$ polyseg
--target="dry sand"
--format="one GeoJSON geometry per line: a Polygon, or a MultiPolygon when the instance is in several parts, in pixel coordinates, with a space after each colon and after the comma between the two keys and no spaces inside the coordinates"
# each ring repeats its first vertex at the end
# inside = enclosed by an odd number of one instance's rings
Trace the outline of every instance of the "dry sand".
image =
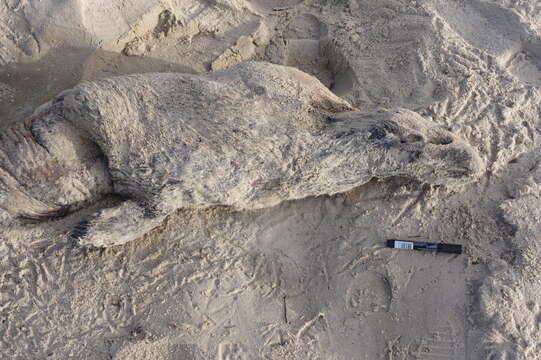
{"type": "MultiPolygon", "coordinates": [[[[0,0],[0,129],[31,114],[36,107],[77,82],[122,74],[161,71],[203,73],[252,59],[294,66],[317,77],[330,89],[365,112],[403,107],[413,110],[464,138],[479,151],[487,171],[477,183],[459,187],[431,186],[399,178],[371,182],[344,194],[293,201],[263,210],[235,212],[223,207],[200,211],[180,210],[147,236],[125,245],[99,250],[77,246],[64,236],[69,228],[94,210],[88,209],[64,219],[35,226],[3,226],[0,231],[0,357],[7,359],[362,359],[541,359],[540,224],[541,2],[529,0],[189,0],[66,0],[0,0]],[[393,237],[426,239],[463,244],[465,255],[451,256],[385,249],[383,240],[393,237]]],[[[7,224],[7,215],[0,212],[0,220],[7,224]]]]}

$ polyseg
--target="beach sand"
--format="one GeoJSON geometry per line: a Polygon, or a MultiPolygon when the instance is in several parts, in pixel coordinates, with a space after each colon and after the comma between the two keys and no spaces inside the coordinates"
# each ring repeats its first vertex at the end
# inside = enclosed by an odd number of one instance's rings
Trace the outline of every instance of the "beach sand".
{"type": "Polygon", "coordinates": [[[124,74],[155,72],[205,73],[255,59],[296,67],[312,75],[363,112],[403,107],[413,110],[468,141],[479,153],[486,170],[480,180],[468,185],[446,187],[423,184],[403,178],[376,179],[347,193],[288,202],[267,209],[237,212],[223,207],[200,210],[179,210],[149,234],[125,245],[102,249],[82,247],[67,238],[67,231],[103,204],[98,204],[59,220],[33,225],[16,225],[0,209],[0,357],[4,359],[213,359],[225,360],[280,359],[378,360],[435,359],[541,359],[540,311],[541,161],[541,2],[521,0],[150,0],[77,0],[59,1],[0,0],[0,131],[30,115],[38,105],[82,81],[124,74]],[[385,248],[385,240],[394,238],[463,244],[463,255],[438,254],[385,248]]]}

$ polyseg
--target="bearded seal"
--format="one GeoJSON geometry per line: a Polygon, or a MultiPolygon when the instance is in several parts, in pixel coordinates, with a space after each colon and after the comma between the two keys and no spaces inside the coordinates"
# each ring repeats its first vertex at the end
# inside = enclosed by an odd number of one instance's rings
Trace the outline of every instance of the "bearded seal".
{"type": "Polygon", "coordinates": [[[125,243],[141,236],[160,224],[171,213],[180,208],[200,208],[223,205],[239,209],[255,209],[273,206],[283,201],[344,192],[376,178],[399,176],[412,178],[425,183],[450,185],[468,183],[480,176],[482,165],[476,151],[461,139],[414,112],[403,109],[364,114],[331,92],[315,78],[293,68],[261,62],[248,62],[223,70],[202,75],[159,73],[132,75],[83,83],[62,93],[36,110],[33,116],[9,129],[0,136],[0,206],[20,220],[42,221],[73,212],[109,194],[117,194],[123,199],[118,205],[100,210],[87,220],[77,225],[69,235],[81,244],[103,247],[125,243]]]}

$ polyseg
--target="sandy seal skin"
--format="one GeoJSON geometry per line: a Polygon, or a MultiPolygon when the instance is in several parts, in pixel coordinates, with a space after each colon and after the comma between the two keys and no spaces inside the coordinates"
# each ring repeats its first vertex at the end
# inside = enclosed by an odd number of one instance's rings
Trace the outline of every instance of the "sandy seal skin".
{"type": "Polygon", "coordinates": [[[0,134],[0,206],[17,218],[26,221],[40,221],[64,215],[98,199],[112,190],[110,178],[104,157],[96,145],[65,121],[57,121],[58,117],[48,111],[36,115],[7,129],[4,133],[0,134]]]}
{"type": "Polygon", "coordinates": [[[120,205],[100,211],[72,231],[72,236],[83,244],[101,246],[121,244],[141,236],[161,223],[167,215],[179,208],[201,208],[223,204],[239,209],[253,209],[272,206],[286,200],[343,192],[377,177],[405,176],[432,184],[463,184],[473,180],[481,173],[481,163],[475,151],[466,143],[415,113],[407,110],[363,114],[332,93],[316,79],[296,69],[267,63],[250,62],[205,75],[190,75],[167,73],[126,76],[86,83],[66,91],[38,109],[35,116],[3,134],[0,149],[0,206],[17,218],[41,220],[71,212],[97,200],[105,194],[114,193],[125,199],[120,205]]]}

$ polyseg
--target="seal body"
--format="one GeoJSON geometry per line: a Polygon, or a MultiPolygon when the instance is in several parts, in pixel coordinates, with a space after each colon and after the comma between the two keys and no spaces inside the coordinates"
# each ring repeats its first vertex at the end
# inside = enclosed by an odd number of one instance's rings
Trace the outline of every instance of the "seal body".
{"type": "Polygon", "coordinates": [[[23,146],[13,148],[38,163],[62,164],[48,175],[38,171],[36,165],[23,165],[23,170],[34,175],[33,179],[14,172],[6,161],[0,163],[0,186],[4,186],[4,200],[0,197],[0,205],[16,216],[25,214],[25,202],[37,201],[41,204],[39,220],[47,215],[72,211],[108,193],[120,194],[125,200],[116,207],[104,209],[82,224],[71,234],[82,243],[100,246],[120,244],[138,237],[161,223],[168,214],[179,208],[201,208],[216,205],[230,206],[239,209],[254,209],[276,205],[281,201],[342,192],[365,183],[374,177],[404,176],[435,184],[461,184],[474,180],[481,172],[481,162],[473,149],[463,141],[413,112],[405,110],[364,114],[333,94],[316,79],[296,69],[265,63],[249,62],[206,75],[162,74],[131,75],[82,84],[61,94],[38,110],[38,115],[24,125],[30,142],[43,149],[38,158],[23,146]],[[24,196],[15,210],[7,205],[14,183],[24,196]],[[55,185],[47,196],[40,195],[34,183],[50,184],[54,179],[55,185]],[[11,187],[5,186],[10,172],[11,187]]]}

